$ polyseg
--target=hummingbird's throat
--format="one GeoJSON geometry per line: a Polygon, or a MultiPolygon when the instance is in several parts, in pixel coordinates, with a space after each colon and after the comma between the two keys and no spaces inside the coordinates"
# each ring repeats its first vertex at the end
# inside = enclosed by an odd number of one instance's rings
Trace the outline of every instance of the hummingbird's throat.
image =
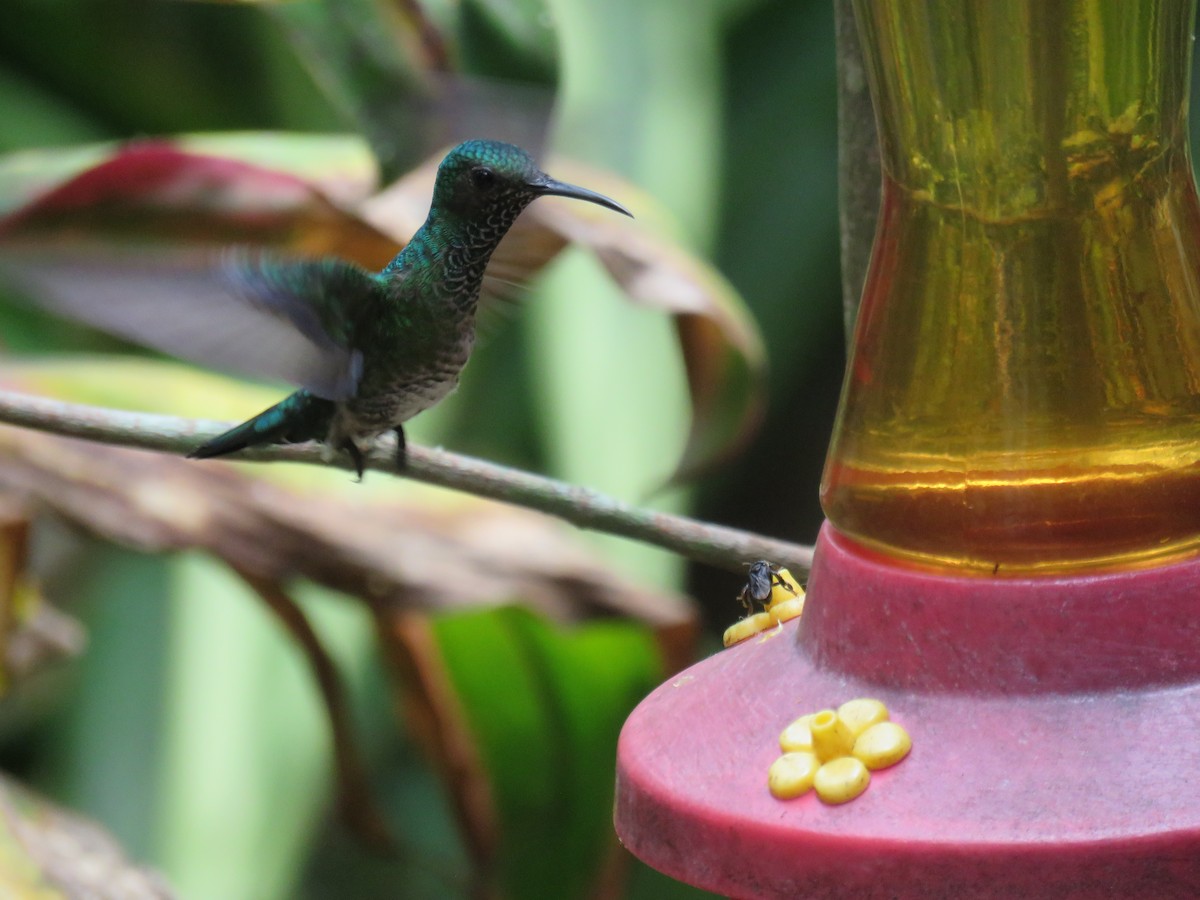
{"type": "Polygon", "coordinates": [[[487,219],[469,224],[463,231],[461,240],[451,243],[443,258],[444,275],[443,282],[456,308],[464,312],[473,311],[478,299],[485,270],[496,248],[526,204],[496,210],[487,219]]]}

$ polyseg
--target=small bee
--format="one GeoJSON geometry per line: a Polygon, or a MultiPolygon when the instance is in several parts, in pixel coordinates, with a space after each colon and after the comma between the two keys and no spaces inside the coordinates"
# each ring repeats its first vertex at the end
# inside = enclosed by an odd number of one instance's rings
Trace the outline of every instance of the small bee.
{"type": "Polygon", "coordinates": [[[781,633],[781,624],[802,615],[806,594],[787,569],[766,560],[759,560],[749,565],[747,582],[738,595],[738,600],[746,607],[748,615],[727,628],[723,636],[724,646],[729,647],[754,635],[775,627],[774,633],[781,633]],[[763,604],[764,611],[757,613],[752,612],[755,603],[763,604]]]}
{"type": "Polygon", "coordinates": [[[769,606],[774,586],[780,587],[794,595],[798,594],[789,577],[784,576],[782,567],[767,560],[759,560],[749,565],[747,584],[740,591],[737,598],[748,611],[752,611],[754,602],[761,603],[765,607],[769,606]]]}

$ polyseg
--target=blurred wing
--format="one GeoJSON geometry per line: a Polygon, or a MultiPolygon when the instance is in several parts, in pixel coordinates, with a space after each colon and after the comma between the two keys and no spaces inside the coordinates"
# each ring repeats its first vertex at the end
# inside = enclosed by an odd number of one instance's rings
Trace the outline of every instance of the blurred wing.
{"type": "Polygon", "coordinates": [[[231,250],[219,254],[155,249],[144,252],[72,245],[69,249],[0,247],[0,276],[42,307],[113,334],[206,365],[248,375],[284,379],[328,400],[341,400],[354,395],[361,372],[361,354],[350,345],[352,313],[379,289],[374,275],[343,260],[298,260],[231,250]]]}

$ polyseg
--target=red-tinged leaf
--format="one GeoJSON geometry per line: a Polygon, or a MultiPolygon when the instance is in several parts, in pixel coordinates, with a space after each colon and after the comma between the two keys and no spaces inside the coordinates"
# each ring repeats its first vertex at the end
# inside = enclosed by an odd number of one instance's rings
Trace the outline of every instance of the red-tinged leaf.
{"type": "Polygon", "coordinates": [[[367,145],[355,135],[269,132],[215,132],[179,135],[166,139],[138,142],[105,142],[74,146],[19,151],[0,157],[0,217],[6,217],[18,208],[91,169],[120,155],[123,150],[143,144],[168,146],[182,153],[233,160],[297,178],[340,204],[351,204],[371,194],[378,183],[377,167],[367,145]]]}
{"type": "Polygon", "coordinates": [[[363,139],[353,134],[317,134],[274,132],[220,132],[181,135],[170,139],[173,145],[184,152],[233,160],[299,179],[341,207],[348,207],[374,193],[379,183],[378,167],[369,147],[363,139]]]}
{"type": "Polygon", "coordinates": [[[329,138],[318,140],[286,135],[261,136],[220,136],[177,141],[152,140],[111,147],[112,151],[51,185],[43,173],[66,174],[70,164],[90,159],[76,150],[66,151],[67,164],[58,158],[57,150],[22,154],[0,162],[0,188],[7,189],[7,214],[0,218],[0,240],[68,242],[86,237],[89,243],[101,241],[222,246],[233,243],[264,245],[304,255],[335,254],[378,269],[397,251],[398,245],[329,199],[332,194],[342,203],[358,198],[372,182],[360,146],[356,164],[354,147],[329,138]],[[12,170],[25,172],[36,192],[21,187],[12,170]]]}
{"type": "Polygon", "coordinates": [[[109,142],[47,149],[17,151],[0,157],[0,220],[83,172],[100,164],[113,155],[119,145],[109,142]]]}

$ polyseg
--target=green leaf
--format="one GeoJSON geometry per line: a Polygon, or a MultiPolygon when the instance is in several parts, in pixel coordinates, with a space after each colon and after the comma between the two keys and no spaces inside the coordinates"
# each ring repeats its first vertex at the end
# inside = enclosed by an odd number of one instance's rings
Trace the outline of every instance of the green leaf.
{"type": "Polygon", "coordinates": [[[532,82],[552,86],[556,80],[558,65],[556,36],[547,4],[541,0],[464,0],[458,29],[465,67],[474,74],[532,82]]]}
{"type": "Polygon", "coordinates": [[[0,65],[0,121],[21,123],[18,129],[0,129],[0,152],[7,152],[25,146],[70,144],[74,142],[99,140],[109,135],[103,127],[33,79],[7,65],[0,65]]]}
{"type": "Polygon", "coordinates": [[[757,327],[739,294],[720,272],[674,240],[670,214],[653,198],[609,176],[562,161],[555,164],[568,180],[582,180],[623,199],[637,211],[637,221],[601,218],[592,211],[559,205],[535,210],[535,215],[558,233],[591,251],[628,299],[636,305],[674,315],[692,406],[692,420],[686,447],[671,479],[678,483],[710,470],[739,451],[757,431],[765,406],[766,355],[757,327]]]}
{"type": "MultiPolygon", "coordinates": [[[[157,853],[185,896],[251,900],[297,896],[296,882],[310,848],[314,829],[326,813],[331,785],[331,752],[324,715],[305,662],[288,636],[224,568],[191,553],[174,562],[168,669],[163,687],[171,716],[164,724],[157,853]]],[[[301,592],[316,601],[305,606],[322,636],[337,636],[360,660],[370,635],[364,611],[304,587],[301,592]]]]}
{"type": "Polygon", "coordinates": [[[88,631],[88,649],[69,674],[73,684],[56,713],[50,738],[53,749],[41,778],[50,778],[54,795],[86,815],[104,822],[133,854],[153,857],[159,823],[154,801],[167,706],[164,679],[170,665],[162,642],[169,626],[168,604],[163,601],[171,594],[171,563],[163,558],[131,552],[92,541],[76,542],[65,564],[47,580],[51,595],[69,599],[88,631]]]}
{"type": "Polygon", "coordinates": [[[343,113],[368,140],[386,176],[393,177],[420,159],[430,149],[425,122],[430,93],[420,58],[405,53],[405,46],[422,46],[438,63],[444,52],[441,35],[424,20],[397,15],[380,0],[299,0],[292,2],[262,4],[263,9],[280,23],[286,36],[337,109],[343,113]]]}
{"type": "Polygon", "coordinates": [[[519,3],[469,2],[458,15],[456,34],[448,21],[437,21],[421,2],[395,5],[376,0],[299,0],[261,4],[282,26],[286,36],[313,73],[315,80],[372,146],[387,181],[399,176],[431,153],[470,138],[485,136],[536,148],[543,143],[553,98],[544,90],[531,90],[531,85],[545,86],[553,81],[555,41],[537,0],[523,0],[519,3]],[[467,71],[490,77],[468,78],[467,71]]]}
{"type": "Polygon", "coordinates": [[[514,898],[563,898],[587,896],[614,852],[611,818],[616,740],[627,713],[662,677],[663,666],[653,632],[641,625],[610,619],[568,629],[557,627],[522,607],[509,607],[436,618],[428,628],[421,681],[442,725],[433,742],[443,748],[443,761],[458,764],[453,780],[472,842],[503,896],[514,898]]]}

